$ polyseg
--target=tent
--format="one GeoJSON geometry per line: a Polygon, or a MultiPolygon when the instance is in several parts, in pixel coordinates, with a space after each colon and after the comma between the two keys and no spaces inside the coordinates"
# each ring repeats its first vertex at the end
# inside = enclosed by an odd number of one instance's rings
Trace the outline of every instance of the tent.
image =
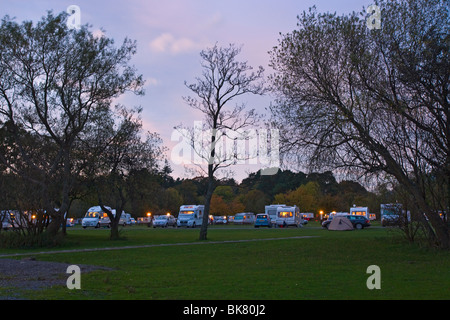
{"type": "Polygon", "coordinates": [[[335,216],[328,227],[328,230],[334,230],[341,231],[352,230],[354,229],[352,224],[350,221],[350,220],[345,217],[335,216]]]}

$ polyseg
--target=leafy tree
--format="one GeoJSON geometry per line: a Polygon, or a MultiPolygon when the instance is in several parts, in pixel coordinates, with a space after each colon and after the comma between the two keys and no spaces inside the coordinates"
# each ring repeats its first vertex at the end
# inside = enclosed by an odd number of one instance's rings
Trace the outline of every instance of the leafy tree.
{"type": "Polygon", "coordinates": [[[231,202],[235,195],[231,186],[219,186],[215,188],[214,194],[219,196],[222,197],[223,200],[228,203],[231,202]]]}
{"type": "Polygon", "coordinates": [[[86,25],[77,30],[69,30],[66,24],[67,12],[55,15],[49,11],[37,24],[27,21],[20,24],[7,16],[2,19],[0,30],[0,125],[9,132],[9,148],[0,154],[0,162],[12,172],[22,177],[39,190],[42,207],[52,218],[47,230],[53,235],[57,233],[70,204],[69,197],[74,185],[74,181],[82,172],[83,162],[76,159],[76,149],[77,141],[95,115],[109,108],[112,100],[119,97],[127,91],[142,94],[143,79],[129,63],[136,50],[136,43],[126,38],[119,48],[114,47],[114,41],[104,36],[96,38],[86,25]],[[58,193],[52,193],[56,178],[59,188],[58,193]]]}
{"type": "Polygon", "coordinates": [[[213,215],[219,215],[223,216],[228,215],[230,214],[229,207],[222,197],[216,194],[213,194],[211,201],[210,214],[213,215]]]}
{"type": "Polygon", "coordinates": [[[300,209],[301,212],[313,212],[317,211],[318,207],[318,202],[321,197],[321,194],[318,182],[309,182],[306,184],[302,185],[296,189],[289,192],[285,194],[277,194],[275,197],[275,203],[280,203],[293,206],[293,205],[297,205],[300,209]]]}
{"type": "MultiPolygon", "coordinates": [[[[94,186],[98,195],[99,204],[108,215],[111,222],[111,239],[115,240],[119,238],[118,228],[121,214],[124,210],[127,203],[132,197],[131,192],[136,190],[136,186],[132,185],[134,172],[145,170],[157,175],[164,149],[160,146],[162,142],[158,134],[147,132],[144,139],[142,139],[142,122],[139,116],[141,109],[135,110],[128,110],[122,107],[117,107],[115,114],[111,111],[103,114],[102,121],[108,123],[108,127],[103,127],[101,131],[101,139],[98,138],[98,131],[94,130],[84,136],[88,153],[87,161],[90,174],[94,177],[94,186]],[[113,204],[116,211],[116,216],[106,207],[107,203],[113,204]]],[[[175,189],[169,189],[165,192],[167,196],[171,197],[174,203],[178,203],[179,196],[175,189]]],[[[163,207],[169,207],[166,202],[163,207]]]]}
{"type": "Polygon", "coordinates": [[[257,213],[264,212],[265,208],[265,206],[269,201],[269,200],[266,194],[260,190],[250,190],[248,193],[243,196],[242,201],[245,207],[245,212],[250,212],[257,213]]]}

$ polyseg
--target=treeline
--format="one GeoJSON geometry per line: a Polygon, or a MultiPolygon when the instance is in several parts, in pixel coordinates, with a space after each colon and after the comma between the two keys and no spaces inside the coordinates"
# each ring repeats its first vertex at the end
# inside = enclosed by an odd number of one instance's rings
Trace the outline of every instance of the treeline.
{"type": "MultiPolygon", "coordinates": [[[[353,204],[368,206],[372,212],[378,214],[381,203],[394,200],[393,192],[389,192],[386,188],[380,187],[377,192],[370,192],[358,182],[345,180],[338,182],[332,172],[314,173],[293,172],[289,170],[279,170],[277,174],[271,176],[261,175],[259,171],[251,174],[239,183],[232,179],[219,180],[212,198],[210,214],[215,215],[233,215],[239,212],[252,212],[257,213],[264,212],[264,206],[273,203],[282,203],[288,205],[297,205],[302,212],[311,212],[317,214],[321,209],[325,212],[338,211],[348,211],[353,204]]],[[[153,214],[164,214],[169,212],[177,216],[180,206],[184,204],[203,204],[208,182],[206,177],[200,177],[187,179],[173,178],[170,174],[170,168],[166,165],[161,171],[152,173],[145,169],[133,172],[129,177],[128,193],[129,197],[125,206],[125,211],[131,213],[133,217],[145,216],[149,211],[153,214]]],[[[75,200],[69,212],[70,217],[82,217],[90,206],[96,205],[97,197],[88,194],[75,200]]]]}

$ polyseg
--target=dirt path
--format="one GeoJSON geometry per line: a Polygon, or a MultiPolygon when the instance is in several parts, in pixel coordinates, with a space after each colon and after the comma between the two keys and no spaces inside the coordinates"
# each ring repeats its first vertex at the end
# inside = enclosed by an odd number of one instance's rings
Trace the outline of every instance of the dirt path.
{"type": "MultiPolygon", "coordinates": [[[[9,259],[0,259],[0,288],[4,289],[3,293],[0,293],[0,300],[11,300],[22,299],[21,295],[21,291],[46,289],[56,285],[65,285],[68,277],[67,269],[70,264],[44,261],[37,261],[32,258],[26,258],[21,260],[9,259]]],[[[111,270],[110,268],[100,267],[100,266],[78,265],[83,273],[87,273],[96,270],[111,270]]]]}
{"type": "Polygon", "coordinates": [[[133,249],[143,248],[162,247],[177,246],[200,245],[216,244],[237,243],[249,242],[266,241],[284,240],[297,239],[302,239],[315,238],[319,236],[294,236],[292,237],[269,238],[257,239],[235,240],[213,241],[205,241],[182,243],[156,244],[145,245],[127,246],[115,247],[97,248],[79,249],[63,250],[45,251],[29,253],[4,254],[0,254],[0,258],[8,258],[24,256],[30,256],[50,254],[65,253],[85,252],[104,251],[120,250],[133,249]]]}

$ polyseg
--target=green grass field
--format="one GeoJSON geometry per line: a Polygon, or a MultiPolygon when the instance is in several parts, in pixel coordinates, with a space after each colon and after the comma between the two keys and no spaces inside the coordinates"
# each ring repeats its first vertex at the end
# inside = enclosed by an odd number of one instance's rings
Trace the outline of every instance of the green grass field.
{"type": "MultiPolygon", "coordinates": [[[[313,223],[303,228],[269,229],[230,226],[222,227],[211,227],[208,232],[209,240],[197,245],[199,229],[157,229],[135,226],[122,229],[123,240],[112,242],[108,240],[109,230],[70,228],[64,247],[44,250],[14,251],[21,253],[28,252],[38,260],[104,266],[114,269],[109,271],[95,271],[81,276],[81,290],[70,290],[62,286],[31,292],[21,292],[22,296],[32,299],[208,299],[216,300],[239,299],[259,300],[340,299],[450,299],[450,253],[420,248],[401,241],[385,228],[373,227],[359,231],[341,232],[323,230],[313,223]],[[176,243],[191,243],[191,245],[163,246],[106,251],[36,254],[37,251],[61,250],[176,243]],[[381,269],[381,290],[369,290],[365,284],[369,275],[366,271],[369,265],[378,265],[381,269]],[[315,236],[310,238],[218,243],[222,241],[285,238],[298,236],[315,236]]],[[[2,250],[1,254],[14,253],[2,250]]]]}

